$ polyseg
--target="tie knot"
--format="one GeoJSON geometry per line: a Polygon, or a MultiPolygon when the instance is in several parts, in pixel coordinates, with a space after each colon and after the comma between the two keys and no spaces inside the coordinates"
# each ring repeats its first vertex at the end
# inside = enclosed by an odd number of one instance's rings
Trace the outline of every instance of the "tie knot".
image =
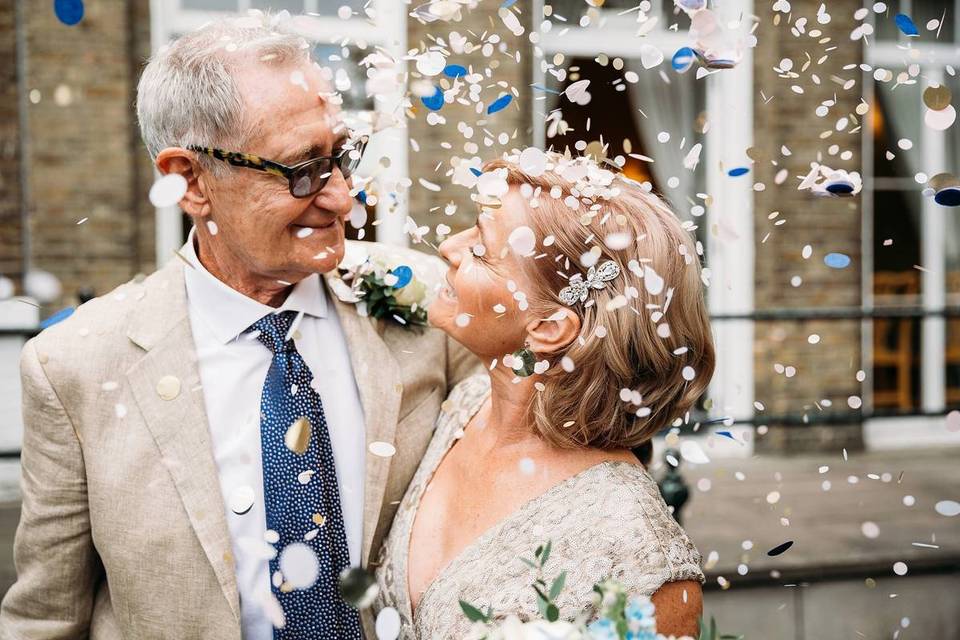
{"type": "Polygon", "coordinates": [[[295,317],[295,311],[284,311],[279,313],[271,313],[263,317],[248,328],[246,332],[258,331],[257,339],[271,350],[275,354],[294,350],[295,346],[291,335],[289,341],[287,338],[295,317]]]}

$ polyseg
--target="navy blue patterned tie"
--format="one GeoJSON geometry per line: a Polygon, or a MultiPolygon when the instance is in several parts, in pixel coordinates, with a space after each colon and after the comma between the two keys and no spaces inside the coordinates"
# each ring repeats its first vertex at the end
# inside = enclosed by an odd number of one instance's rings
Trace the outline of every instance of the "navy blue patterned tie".
{"type": "Polygon", "coordinates": [[[331,442],[320,397],[310,385],[313,376],[301,355],[297,351],[292,336],[287,339],[295,314],[291,310],[265,316],[246,331],[258,331],[257,339],[271,350],[273,357],[263,388],[261,400],[261,435],[264,493],[267,529],[278,533],[277,556],[270,561],[271,589],[284,611],[285,626],[274,629],[274,640],[329,639],[360,639],[359,613],[343,600],[339,591],[339,573],[350,565],[331,442]],[[313,553],[319,569],[315,583],[299,584],[312,576],[313,553]],[[291,576],[281,576],[281,566],[285,566],[291,576]]]}

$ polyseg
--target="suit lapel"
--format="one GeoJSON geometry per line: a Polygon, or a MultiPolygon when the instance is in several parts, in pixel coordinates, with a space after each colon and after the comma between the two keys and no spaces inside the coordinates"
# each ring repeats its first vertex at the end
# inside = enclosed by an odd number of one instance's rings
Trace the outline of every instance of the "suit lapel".
{"type": "Polygon", "coordinates": [[[358,316],[355,305],[342,302],[333,292],[330,280],[337,277],[335,273],[325,275],[329,300],[333,301],[347,344],[364,414],[367,449],[364,488],[364,513],[363,540],[361,558],[364,565],[369,564],[373,539],[381,511],[391,465],[392,457],[371,453],[370,445],[374,442],[384,442],[393,445],[403,391],[398,364],[378,331],[383,325],[370,318],[358,316]]]}
{"type": "Polygon", "coordinates": [[[181,264],[174,260],[145,283],[145,297],[131,321],[129,337],[147,352],[127,373],[127,378],[147,426],[152,434],[175,484],[191,524],[214,571],[230,606],[239,622],[239,598],[231,552],[232,548],[204,404],[188,312],[181,264]],[[159,385],[166,385],[163,390],[165,398],[161,397],[159,385]]]}

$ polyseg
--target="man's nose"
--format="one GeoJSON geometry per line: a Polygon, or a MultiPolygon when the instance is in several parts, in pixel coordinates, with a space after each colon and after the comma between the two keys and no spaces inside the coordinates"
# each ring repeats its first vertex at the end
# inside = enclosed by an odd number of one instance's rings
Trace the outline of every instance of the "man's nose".
{"type": "Polygon", "coordinates": [[[350,182],[343,175],[339,167],[335,166],[326,184],[314,197],[314,206],[335,213],[340,217],[346,219],[352,208],[352,199],[350,195],[350,182]]]}

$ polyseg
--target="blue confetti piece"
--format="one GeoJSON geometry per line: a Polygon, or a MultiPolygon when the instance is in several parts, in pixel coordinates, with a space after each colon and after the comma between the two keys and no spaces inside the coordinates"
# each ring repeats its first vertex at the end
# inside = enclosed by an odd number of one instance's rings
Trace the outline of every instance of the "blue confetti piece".
{"type": "Polygon", "coordinates": [[[676,51],[672,59],[672,65],[674,69],[680,73],[683,73],[690,69],[696,59],[696,55],[692,48],[688,47],[682,47],[676,51]]]}
{"type": "Polygon", "coordinates": [[[431,96],[426,96],[421,98],[422,103],[429,109],[433,111],[438,111],[443,107],[444,101],[444,97],[443,92],[439,86],[435,86],[435,93],[431,96]]]}
{"type": "Polygon", "coordinates": [[[780,555],[785,552],[792,547],[794,543],[792,540],[789,540],[771,549],[766,554],[771,557],[775,557],[780,555]]]}
{"type": "Polygon", "coordinates": [[[80,22],[84,14],[84,5],[82,0],[55,0],[54,5],[54,10],[57,17],[62,23],[68,26],[72,26],[80,22]]]}
{"type": "Polygon", "coordinates": [[[716,431],[715,433],[718,435],[726,437],[732,440],[736,441],[735,437],[730,433],[732,432],[727,431],[723,430],[725,431],[716,431]]]}
{"type": "Polygon", "coordinates": [[[451,78],[459,78],[464,76],[467,74],[467,70],[465,66],[454,64],[448,64],[443,70],[444,74],[451,78]]]}
{"type": "Polygon", "coordinates": [[[950,186],[952,187],[946,187],[936,192],[934,196],[934,199],[937,204],[947,207],[956,207],[960,206],[960,187],[950,186]]]}
{"type": "Polygon", "coordinates": [[[904,14],[897,14],[895,17],[895,22],[898,28],[907,36],[919,36],[919,32],[916,26],[910,17],[904,14]]]}
{"type": "Polygon", "coordinates": [[[736,167],[728,171],[728,175],[732,177],[738,177],[746,174],[750,171],[748,167],[736,167]]]}
{"type": "Polygon", "coordinates": [[[471,167],[470,170],[474,175],[478,177],[482,175],[482,171],[479,169],[471,167]]]}
{"type": "Polygon", "coordinates": [[[829,253],[823,257],[824,263],[829,267],[839,269],[845,268],[850,265],[851,260],[849,256],[841,253],[829,253]]]}
{"type": "Polygon", "coordinates": [[[75,307],[68,307],[58,311],[39,323],[40,329],[45,329],[64,320],[73,314],[75,307]]]}
{"type": "Polygon", "coordinates": [[[395,289],[400,289],[408,285],[413,280],[413,271],[409,266],[401,265],[392,270],[391,273],[399,278],[397,282],[393,287],[395,289]]]}
{"type": "Polygon", "coordinates": [[[833,182],[827,183],[825,189],[830,193],[837,195],[846,195],[851,194],[854,190],[854,185],[848,181],[837,181],[833,182]]]}
{"type": "Polygon", "coordinates": [[[515,4],[517,0],[504,0],[500,8],[509,8],[513,6],[515,4]]]}
{"type": "Polygon", "coordinates": [[[531,84],[530,86],[534,89],[541,91],[558,95],[562,92],[551,89],[539,84],[531,84]]]}
{"type": "Polygon", "coordinates": [[[487,114],[489,115],[497,112],[507,107],[511,102],[514,97],[510,94],[504,94],[492,103],[487,109],[487,114]]]}
{"type": "Polygon", "coordinates": [[[360,190],[357,195],[357,199],[363,204],[367,204],[367,194],[365,190],[360,190]]]}

